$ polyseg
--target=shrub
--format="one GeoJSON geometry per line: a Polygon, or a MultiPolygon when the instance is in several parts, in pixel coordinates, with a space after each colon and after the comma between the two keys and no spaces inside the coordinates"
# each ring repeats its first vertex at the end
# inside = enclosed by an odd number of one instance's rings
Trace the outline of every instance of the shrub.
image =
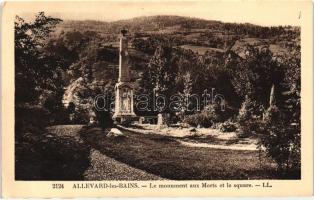
{"type": "Polygon", "coordinates": [[[60,110],[55,111],[51,113],[50,112],[49,125],[55,125],[68,124],[70,122],[69,118],[69,114],[65,108],[61,108],[60,110]]]}
{"type": "Polygon", "coordinates": [[[62,96],[63,93],[59,93],[53,93],[48,95],[44,101],[43,99],[43,103],[42,107],[49,112],[49,118],[47,122],[50,124],[48,125],[64,124],[68,124],[69,122],[69,114],[68,110],[64,107],[61,100],[62,96]]]}
{"type": "Polygon", "coordinates": [[[245,136],[253,134],[256,134],[260,132],[260,125],[262,122],[262,114],[264,110],[263,106],[259,105],[256,101],[252,100],[246,96],[245,100],[242,104],[240,110],[239,109],[238,121],[240,128],[241,133],[244,137],[245,136]]]}
{"type": "Polygon", "coordinates": [[[75,111],[74,115],[73,120],[72,119],[73,123],[80,124],[87,124],[89,121],[90,117],[90,113],[87,109],[83,109],[79,108],[75,111]]]}
{"type": "MultiPolygon", "coordinates": [[[[97,123],[100,127],[104,129],[107,128],[111,127],[113,126],[113,122],[111,114],[109,110],[109,108],[108,108],[105,110],[98,110],[94,108],[93,111],[95,114],[95,118],[96,116],[97,123]]],[[[98,101],[98,105],[103,106],[105,102],[102,102],[98,101]],[[103,104],[100,104],[101,103],[103,104]]]]}
{"type": "Polygon", "coordinates": [[[89,157],[90,151],[90,147],[81,143],[70,137],[58,137],[42,132],[39,134],[28,133],[19,138],[15,153],[15,178],[18,180],[82,180],[84,172],[90,165],[89,157]]]}
{"type": "Polygon", "coordinates": [[[263,121],[259,119],[248,119],[248,120],[240,122],[239,121],[240,133],[242,137],[247,137],[253,135],[258,134],[262,131],[261,126],[261,125],[263,121]]]}
{"type": "Polygon", "coordinates": [[[261,145],[265,147],[266,154],[272,158],[277,164],[278,172],[282,175],[286,175],[287,173],[296,172],[300,171],[301,163],[301,158],[300,123],[292,123],[286,120],[284,120],[280,111],[276,106],[271,106],[266,112],[264,116],[263,130],[263,134],[261,138],[261,145]]]}
{"type": "Polygon", "coordinates": [[[233,122],[228,120],[229,121],[226,121],[218,125],[218,129],[223,132],[233,132],[237,130],[237,124],[233,122]]]}
{"type": "Polygon", "coordinates": [[[64,137],[60,138],[54,137],[50,137],[49,140],[42,140],[35,145],[35,151],[40,153],[41,160],[39,162],[41,166],[41,175],[45,178],[49,180],[61,179],[68,180],[80,180],[83,176],[84,171],[87,169],[90,164],[89,157],[90,150],[88,146],[83,145],[74,139],[70,137],[64,137]]]}
{"type": "Polygon", "coordinates": [[[204,110],[201,112],[196,114],[190,115],[185,116],[183,122],[188,124],[194,127],[196,127],[199,125],[206,128],[210,127],[217,121],[218,117],[215,113],[216,112],[204,110]]]}
{"type": "Polygon", "coordinates": [[[269,123],[273,121],[276,121],[280,119],[280,116],[281,114],[277,106],[270,106],[265,112],[263,115],[263,118],[264,122],[269,123]]]}
{"type": "Polygon", "coordinates": [[[211,127],[217,123],[226,121],[226,120],[231,118],[235,113],[235,110],[230,108],[226,106],[224,110],[222,110],[221,105],[220,105],[216,103],[206,107],[199,113],[193,114],[191,115],[183,116],[183,122],[195,127],[199,125],[206,128],[211,127]]]}
{"type": "Polygon", "coordinates": [[[39,106],[16,106],[15,109],[15,130],[16,134],[14,135],[18,136],[19,133],[26,132],[32,132],[32,130],[27,130],[36,127],[36,129],[44,129],[48,124],[50,116],[48,111],[39,106]]]}
{"type": "Polygon", "coordinates": [[[244,102],[243,102],[239,111],[238,120],[241,121],[245,121],[249,119],[256,119],[261,117],[264,111],[264,110],[263,106],[258,104],[255,100],[253,100],[247,96],[246,95],[244,102]]]}

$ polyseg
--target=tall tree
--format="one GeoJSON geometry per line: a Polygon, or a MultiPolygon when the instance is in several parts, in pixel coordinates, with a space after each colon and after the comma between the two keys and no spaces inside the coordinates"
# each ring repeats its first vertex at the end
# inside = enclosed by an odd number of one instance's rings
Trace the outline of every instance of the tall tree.
{"type": "Polygon", "coordinates": [[[166,97],[166,101],[168,101],[170,97],[176,89],[176,82],[177,66],[176,61],[178,57],[174,56],[172,47],[164,45],[160,45],[156,50],[153,56],[149,62],[146,72],[144,72],[144,76],[142,82],[143,90],[149,94],[155,93],[157,95],[163,95],[166,97]]]}
{"type": "Polygon", "coordinates": [[[240,60],[237,64],[232,66],[230,65],[232,76],[232,83],[234,87],[237,94],[243,99],[244,99],[246,95],[250,98],[256,100],[258,103],[266,105],[268,104],[269,96],[269,92],[271,87],[274,82],[280,82],[281,78],[278,74],[278,65],[269,49],[266,47],[260,50],[252,46],[247,46],[245,53],[245,59],[240,60]]]}
{"type": "Polygon", "coordinates": [[[34,22],[27,22],[19,16],[16,16],[15,23],[15,86],[16,102],[19,103],[32,102],[38,99],[39,96],[43,89],[48,88],[55,88],[53,79],[58,75],[53,66],[50,59],[48,59],[43,50],[45,43],[45,41],[54,28],[62,20],[45,16],[44,12],[40,12],[35,18],[34,22]]]}
{"type": "Polygon", "coordinates": [[[184,100],[183,103],[184,101],[183,108],[185,112],[187,110],[190,109],[190,105],[193,103],[190,102],[190,98],[192,94],[193,84],[192,77],[191,79],[191,75],[188,71],[184,76],[183,78],[184,82],[183,96],[184,100]]]}
{"type": "Polygon", "coordinates": [[[175,86],[175,77],[177,69],[175,62],[173,62],[172,52],[172,48],[167,46],[159,46],[156,50],[154,55],[150,61],[149,66],[148,65],[150,72],[155,92],[158,94],[170,95],[173,90],[174,92],[175,86]]]}

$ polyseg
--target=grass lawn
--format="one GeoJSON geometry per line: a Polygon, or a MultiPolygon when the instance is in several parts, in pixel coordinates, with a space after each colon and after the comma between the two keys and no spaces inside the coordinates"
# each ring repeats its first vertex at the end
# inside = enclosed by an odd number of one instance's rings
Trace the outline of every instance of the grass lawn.
{"type": "Polygon", "coordinates": [[[106,155],[137,168],[141,169],[164,178],[176,180],[189,180],[246,179],[277,179],[275,168],[275,163],[263,156],[259,161],[259,151],[247,151],[215,149],[211,148],[191,147],[184,146],[170,137],[154,134],[140,134],[124,131],[126,137],[120,138],[107,138],[105,132],[98,128],[90,128],[84,127],[80,133],[81,137],[87,145],[89,145],[106,155]]]}

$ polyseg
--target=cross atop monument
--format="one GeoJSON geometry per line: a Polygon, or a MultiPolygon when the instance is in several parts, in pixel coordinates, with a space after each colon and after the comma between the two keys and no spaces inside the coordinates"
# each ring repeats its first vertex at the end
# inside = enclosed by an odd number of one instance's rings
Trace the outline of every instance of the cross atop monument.
{"type": "Polygon", "coordinates": [[[125,28],[121,30],[121,34],[124,36],[127,36],[128,30],[127,32],[127,28],[126,30],[125,28]]]}

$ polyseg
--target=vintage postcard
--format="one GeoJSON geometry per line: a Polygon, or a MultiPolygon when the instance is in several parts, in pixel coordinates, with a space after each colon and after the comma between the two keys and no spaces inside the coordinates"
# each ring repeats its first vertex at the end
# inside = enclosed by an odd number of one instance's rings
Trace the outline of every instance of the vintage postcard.
{"type": "Polygon", "coordinates": [[[313,196],[313,6],[311,1],[203,1],[188,0],[136,1],[62,1],[6,2],[2,4],[1,41],[2,176],[2,192],[4,197],[169,197],[226,196],[313,196]]]}

